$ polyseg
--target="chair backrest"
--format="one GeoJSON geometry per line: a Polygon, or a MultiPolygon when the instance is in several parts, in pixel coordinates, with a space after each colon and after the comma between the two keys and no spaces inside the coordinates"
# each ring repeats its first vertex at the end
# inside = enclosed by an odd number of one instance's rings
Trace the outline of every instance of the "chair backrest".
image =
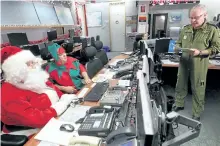
{"type": "Polygon", "coordinates": [[[20,46],[29,44],[29,43],[26,33],[9,33],[7,34],[10,44],[13,46],[20,46]]]}
{"type": "Polygon", "coordinates": [[[94,46],[95,48],[95,38],[93,37],[91,37],[91,46],[94,46]]]}
{"type": "Polygon", "coordinates": [[[100,59],[103,65],[106,65],[108,62],[108,57],[105,51],[103,50],[101,50],[96,53],[96,58],[100,59]]]}
{"type": "Polygon", "coordinates": [[[96,41],[100,41],[100,36],[98,34],[96,37],[96,41]]]}
{"type": "Polygon", "coordinates": [[[84,37],[82,40],[82,48],[86,48],[88,46],[87,41],[86,37],[85,39],[84,37]]]}
{"type": "Polygon", "coordinates": [[[87,72],[89,77],[92,78],[103,68],[103,65],[100,59],[96,58],[94,58],[94,59],[89,61],[86,65],[87,72]]]}
{"type": "Polygon", "coordinates": [[[52,56],[48,50],[47,46],[46,48],[42,48],[40,51],[41,57],[43,60],[48,60],[52,59],[52,56]]]}

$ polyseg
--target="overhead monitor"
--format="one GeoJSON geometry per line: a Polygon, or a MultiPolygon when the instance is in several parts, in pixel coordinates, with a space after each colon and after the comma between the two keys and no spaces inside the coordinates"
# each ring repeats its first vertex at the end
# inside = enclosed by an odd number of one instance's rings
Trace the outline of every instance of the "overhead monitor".
{"type": "Polygon", "coordinates": [[[140,41],[140,55],[145,55],[146,54],[146,50],[145,45],[143,41],[140,41]]]}
{"type": "Polygon", "coordinates": [[[29,43],[26,33],[9,33],[7,34],[10,44],[13,46],[20,46],[29,44],[29,43]]]}
{"type": "Polygon", "coordinates": [[[48,41],[52,41],[57,39],[57,31],[55,30],[51,30],[53,31],[49,31],[47,32],[48,40],[48,41]]]}
{"type": "Polygon", "coordinates": [[[75,43],[82,43],[82,41],[80,37],[75,37],[77,36],[73,37],[74,44],[75,43]]]}
{"type": "Polygon", "coordinates": [[[174,53],[174,50],[176,42],[175,40],[170,40],[169,45],[168,53],[174,53]]]}
{"type": "Polygon", "coordinates": [[[144,78],[143,73],[140,69],[137,73],[138,84],[137,97],[136,102],[137,100],[137,130],[137,136],[138,140],[146,139],[145,140],[145,144],[143,145],[153,145],[154,142],[155,144],[155,139],[154,137],[156,134],[157,133],[158,121],[155,121],[155,117],[152,115],[154,114],[153,111],[152,103],[150,97],[148,89],[146,82],[144,82],[144,78]]]}
{"type": "Polygon", "coordinates": [[[147,83],[149,83],[149,67],[148,58],[145,54],[143,57],[142,55],[143,60],[143,64],[142,71],[145,75],[145,80],[146,78],[147,83]]]}
{"type": "Polygon", "coordinates": [[[72,40],[75,34],[75,30],[73,29],[69,29],[69,36],[72,40]]]}
{"type": "Polygon", "coordinates": [[[170,40],[171,39],[158,39],[160,40],[156,40],[155,48],[154,53],[158,54],[167,53],[168,51],[170,40]]]}

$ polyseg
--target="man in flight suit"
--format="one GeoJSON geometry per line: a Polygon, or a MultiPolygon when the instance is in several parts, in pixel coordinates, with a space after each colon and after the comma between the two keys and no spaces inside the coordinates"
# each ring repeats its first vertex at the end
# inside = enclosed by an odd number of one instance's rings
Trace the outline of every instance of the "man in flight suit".
{"type": "Polygon", "coordinates": [[[177,111],[184,109],[184,99],[187,94],[188,90],[188,78],[190,78],[191,83],[193,108],[192,109],[192,118],[196,120],[200,120],[200,115],[204,109],[204,105],[206,82],[206,77],[208,69],[209,59],[209,55],[215,54],[219,51],[220,47],[220,35],[217,27],[211,24],[207,23],[206,19],[207,17],[207,12],[205,6],[201,5],[196,5],[198,6],[193,7],[190,12],[190,16],[191,24],[184,27],[180,34],[180,36],[176,44],[175,51],[178,52],[182,49],[182,54],[179,65],[178,73],[178,77],[176,86],[175,101],[175,105],[172,110],[177,111]]]}

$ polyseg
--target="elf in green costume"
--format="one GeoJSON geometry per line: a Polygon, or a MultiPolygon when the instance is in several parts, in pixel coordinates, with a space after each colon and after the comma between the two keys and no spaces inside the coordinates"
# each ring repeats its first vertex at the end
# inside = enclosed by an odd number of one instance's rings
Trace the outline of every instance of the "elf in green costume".
{"type": "Polygon", "coordinates": [[[92,82],[91,81],[86,71],[85,67],[81,64],[79,62],[77,59],[71,57],[67,57],[65,50],[59,45],[55,43],[51,44],[53,45],[48,46],[48,50],[52,56],[54,60],[55,61],[50,62],[48,66],[47,65],[46,70],[49,74],[51,79],[52,79],[57,82],[56,86],[62,91],[66,93],[77,93],[84,85],[82,82],[81,75],[84,79],[86,84],[90,84],[92,82]]]}

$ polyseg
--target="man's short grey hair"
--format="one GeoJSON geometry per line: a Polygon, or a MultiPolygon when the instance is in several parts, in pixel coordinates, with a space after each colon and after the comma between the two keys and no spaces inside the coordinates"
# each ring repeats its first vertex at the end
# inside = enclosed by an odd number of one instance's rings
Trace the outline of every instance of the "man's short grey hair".
{"type": "Polygon", "coordinates": [[[207,9],[205,5],[201,4],[199,4],[195,6],[191,9],[191,11],[194,10],[200,9],[201,10],[205,13],[207,13],[207,9]]]}

